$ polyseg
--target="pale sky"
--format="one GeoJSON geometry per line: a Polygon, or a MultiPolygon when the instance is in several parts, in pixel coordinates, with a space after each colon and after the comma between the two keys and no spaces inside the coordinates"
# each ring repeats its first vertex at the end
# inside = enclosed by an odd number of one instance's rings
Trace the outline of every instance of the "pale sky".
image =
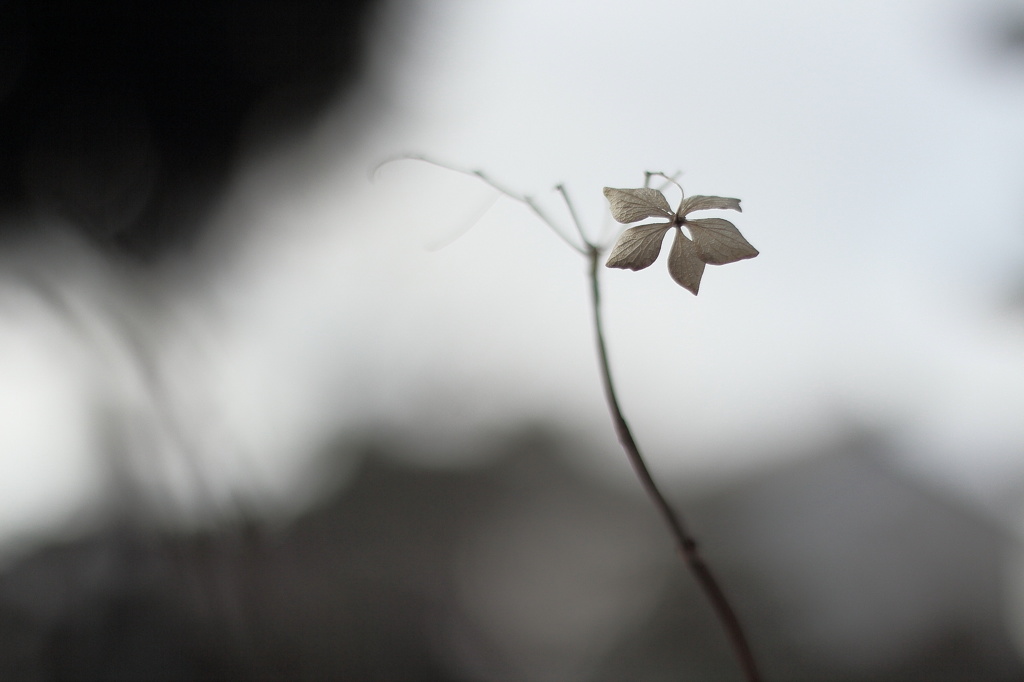
{"type": "MultiPolygon", "coordinates": [[[[81,265],[46,275],[72,293],[92,331],[72,331],[14,277],[0,310],[0,502],[0,538],[46,527],[88,506],[100,487],[92,462],[97,404],[120,416],[157,409],[139,397],[137,367],[105,330],[122,308],[170,378],[168,391],[197,442],[190,445],[219,488],[257,489],[273,498],[310,484],[305,455],[338,432],[379,427],[410,433],[427,424],[426,450],[435,457],[482,429],[540,416],[608,443],[594,458],[614,470],[624,469],[600,392],[582,260],[521,206],[501,199],[466,231],[495,194],[476,180],[412,161],[387,165],[371,184],[367,170],[385,157],[411,153],[486,172],[513,190],[537,196],[569,228],[552,186],[566,183],[592,236],[615,236],[600,188],[640,186],[644,170],[680,172],[685,192],[740,197],[745,211],[730,218],[762,254],[755,259],[707,270],[697,298],[670,280],[664,256],[648,270],[603,272],[608,340],[625,412],[656,470],[667,476],[703,478],[750,470],[832,439],[846,419],[897,429],[909,459],[943,484],[980,497],[1021,475],[1024,449],[1024,322],[999,304],[1024,272],[1024,64],[1000,62],[984,44],[985,8],[972,0],[877,2],[578,2],[430,0],[398,4],[408,27],[381,40],[376,59],[383,76],[363,96],[385,107],[356,146],[345,142],[337,122],[353,110],[341,108],[290,152],[260,157],[234,187],[217,219],[224,227],[186,279],[173,267],[151,293],[111,294],[120,278],[81,253],[63,259],[81,265]],[[68,416],[53,424],[55,405],[68,416]]],[[[166,434],[143,435],[168,447],[166,434]]]]}

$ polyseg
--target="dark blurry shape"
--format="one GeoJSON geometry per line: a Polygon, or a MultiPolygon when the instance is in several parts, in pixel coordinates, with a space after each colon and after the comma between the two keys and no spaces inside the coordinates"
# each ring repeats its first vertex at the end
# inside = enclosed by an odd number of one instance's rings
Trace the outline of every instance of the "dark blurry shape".
{"type": "Polygon", "coordinates": [[[143,214],[152,197],[159,168],[159,155],[154,147],[147,115],[134,109],[132,102],[113,95],[101,101],[86,100],[62,105],[58,112],[48,112],[37,122],[28,142],[28,151],[22,170],[24,188],[33,204],[46,206],[100,241],[117,240],[128,234],[143,214]]]}
{"type": "MultiPolygon", "coordinates": [[[[998,64],[1008,66],[1017,74],[1024,74],[1024,3],[1003,3],[988,11],[985,18],[982,42],[986,51],[993,51],[998,64]]],[[[998,302],[1001,311],[1019,318],[1024,314],[1024,259],[1018,258],[1019,264],[1015,272],[1009,273],[1009,280],[998,302]]]]}
{"type": "MultiPolygon", "coordinates": [[[[461,679],[734,680],[735,664],[710,609],[682,570],[656,516],[641,497],[604,486],[565,464],[585,457],[587,446],[534,429],[489,438],[479,467],[454,472],[397,465],[412,458],[382,437],[373,445],[338,445],[331,456],[363,460],[355,477],[312,509],[275,529],[258,521],[212,532],[151,534],[116,525],[85,539],[41,550],[0,573],[0,679],[208,679],[457,680],[461,679]]],[[[886,464],[889,449],[884,439],[851,439],[826,452],[712,491],[689,491],[687,511],[709,539],[704,550],[736,596],[770,680],[1020,680],[1024,669],[1006,631],[1001,561],[1015,541],[988,519],[928,490],[886,464]]]]}
{"type": "MultiPolygon", "coordinates": [[[[317,113],[355,82],[363,64],[373,0],[316,1],[250,0],[207,0],[160,2],[145,0],[0,0],[0,214],[21,213],[31,208],[57,214],[70,225],[118,251],[147,260],[189,245],[201,230],[204,215],[231,172],[243,129],[249,142],[259,142],[309,123],[317,113]],[[287,92],[288,106],[274,106],[272,121],[264,114],[255,133],[247,121],[264,102],[280,100],[287,92]]],[[[4,230],[26,229],[27,220],[4,221],[4,230]]]]}
{"type": "Polygon", "coordinates": [[[1022,265],[1015,279],[1011,280],[1005,288],[1005,292],[999,302],[999,311],[1004,313],[1019,320],[1024,318],[1024,265],[1022,265]]]}
{"type": "Polygon", "coordinates": [[[764,645],[767,669],[776,668],[776,679],[945,680],[1018,680],[1024,678],[1024,668],[1007,627],[1006,558],[1019,541],[991,516],[925,486],[894,466],[893,448],[886,435],[854,429],[830,451],[734,485],[725,494],[703,505],[696,516],[710,536],[729,535],[728,564],[741,571],[736,600],[759,613],[754,622],[773,625],[762,633],[774,640],[764,645]]]}
{"type": "Polygon", "coordinates": [[[1019,53],[1024,53],[1024,8],[1018,4],[1004,5],[992,12],[989,19],[990,31],[994,44],[997,49],[1019,53]]]}
{"type": "Polygon", "coordinates": [[[994,73],[999,73],[1017,77],[1024,72],[1024,4],[1010,0],[998,0],[992,3],[978,3],[977,7],[971,8],[971,14],[965,15],[968,40],[972,42],[977,55],[983,59],[980,65],[994,73]]]}

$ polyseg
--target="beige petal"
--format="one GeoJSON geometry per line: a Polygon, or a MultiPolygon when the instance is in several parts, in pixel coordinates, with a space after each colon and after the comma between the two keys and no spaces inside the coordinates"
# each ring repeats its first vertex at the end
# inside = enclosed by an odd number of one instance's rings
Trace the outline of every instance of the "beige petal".
{"type": "Polygon", "coordinates": [[[759,252],[746,240],[732,223],[726,220],[717,218],[707,219],[687,219],[684,224],[690,229],[698,254],[704,262],[714,265],[720,265],[755,257],[759,252]]]}
{"type": "Polygon", "coordinates": [[[674,215],[665,197],[660,191],[649,188],[627,189],[619,189],[604,187],[603,192],[609,202],[612,215],[616,221],[626,224],[652,217],[672,218],[674,215]]]}
{"type": "Polygon", "coordinates": [[[660,252],[664,236],[670,227],[670,223],[657,223],[659,224],[643,225],[628,229],[622,233],[611,252],[606,263],[607,267],[627,269],[636,271],[650,266],[657,258],[660,252]]]}
{"type": "Polygon", "coordinates": [[[713,196],[694,195],[684,199],[679,208],[677,215],[684,216],[691,212],[699,210],[724,209],[733,210],[742,212],[739,199],[713,196]]]}
{"type": "Polygon", "coordinates": [[[669,273],[675,281],[695,295],[697,295],[701,279],[705,268],[705,264],[698,255],[695,244],[678,229],[669,257],[669,273]]]}

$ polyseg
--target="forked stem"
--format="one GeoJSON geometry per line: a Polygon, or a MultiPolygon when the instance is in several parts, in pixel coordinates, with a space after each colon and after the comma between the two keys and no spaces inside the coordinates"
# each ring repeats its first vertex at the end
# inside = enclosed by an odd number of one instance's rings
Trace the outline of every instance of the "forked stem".
{"type": "MultiPolygon", "coordinates": [[[[623,415],[613,383],[602,323],[599,275],[601,248],[589,239],[583,229],[577,213],[564,186],[560,184],[555,188],[562,196],[583,246],[577,245],[541,208],[531,197],[514,193],[497,183],[481,171],[468,171],[419,156],[407,156],[399,158],[420,160],[442,168],[477,177],[501,194],[526,205],[546,224],[573,249],[588,258],[595,334],[603,388],[618,438],[645,491],[655,505],[669,527],[684,561],[712,606],[727,634],[747,681],[758,682],[762,680],[742,626],[724,592],[700,553],[697,542],[687,529],[682,518],[671,506],[656,484],[623,415]]],[[[645,174],[645,187],[653,176],[657,176],[679,186],[674,176],[649,172],[645,174]]]]}
{"type": "Polygon", "coordinates": [[[621,410],[612,378],[604,334],[601,307],[599,278],[600,250],[595,246],[589,245],[589,272],[595,334],[603,387],[617,436],[632,466],[647,494],[654,503],[672,532],[682,557],[711,604],[716,614],[724,627],[748,682],[760,682],[761,678],[753,655],[741,624],[724,592],[700,553],[697,542],[688,530],[682,518],[672,507],[658,487],[649,470],[621,410]]]}

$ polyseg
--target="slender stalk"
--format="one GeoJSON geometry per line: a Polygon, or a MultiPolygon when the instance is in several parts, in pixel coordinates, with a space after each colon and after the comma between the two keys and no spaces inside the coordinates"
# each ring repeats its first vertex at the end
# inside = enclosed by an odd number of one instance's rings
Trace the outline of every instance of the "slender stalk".
{"type": "Polygon", "coordinates": [[[371,179],[380,168],[395,161],[404,160],[418,160],[437,167],[453,171],[464,175],[475,176],[500,194],[525,205],[560,238],[571,248],[582,255],[586,255],[589,243],[583,246],[577,244],[565,234],[556,222],[552,220],[534,199],[530,196],[516,193],[501,185],[481,170],[468,170],[451,165],[420,155],[404,155],[381,161],[371,172],[371,179]]]}
{"type": "Polygon", "coordinates": [[[601,310],[599,275],[600,250],[592,245],[588,254],[590,267],[589,272],[595,334],[604,391],[618,438],[646,492],[652,500],[671,530],[683,559],[708,599],[725,629],[748,682],[758,682],[762,679],[740,622],[721,587],[701,555],[696,541],[687,528],[682,518],[671,506],[656,484],[643,458],[622,412],[613,383],[603,329],[601,310]]]}
{"type": "MultiPolygon", "coordinates": [[[[515,193],[500,185],[480,170],[468,171],[421,156],[406,156],[398,158],[420,160],[442,168],[477,177],[501,194],[526,205],[547,225],[574,250],[588,258],[596,341],[604,391],[618,438],[643,487],[668,525],[675,539],[682,558],[710,602],[732,645],[747,682],[761,682],[762,679],[740,622],[721,587],[701,555],[696,541],[687,529],[681,516],[673,509],[656,484],[641,454],[620,407],[612,379],[602,322],[598,273],[602,249],[586,235],[574,206],[564,185],[559,184],[555,188],[561,195],[582,243],[582,248],[569,238],[531,197],[515,193]]],[[[679,186],[675,179],[678,173],[672,176],[659,172],[646,172],[644,187],[648,186],[652,177],[657,176],[679,186]]]]}

